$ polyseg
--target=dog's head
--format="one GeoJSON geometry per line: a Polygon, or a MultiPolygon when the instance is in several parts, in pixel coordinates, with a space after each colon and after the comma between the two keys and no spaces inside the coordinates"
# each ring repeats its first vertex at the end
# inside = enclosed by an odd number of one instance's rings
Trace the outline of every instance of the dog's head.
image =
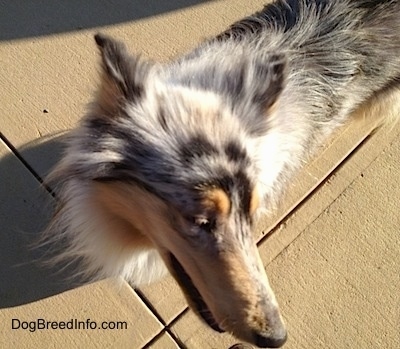
{"type": "MultiPolygon", "coordinates": [[[[237,337],[262,347],[279,347],[285,342],[286,332],[273,291],[270,286],[252,234],[253,221],[265,194],[258,181],[260,170],[257,165],[260,138],[268,128],[267,115],[272,109],[282,88],[284,63],[278,56],[272,56],[265,62],[247,59],[245,55],[240,55],[238,64],[221,63],[221,67],[213,67],[215,75],[207,73],[208,64],[178,62],[171,66],[160,66],[127,54],[124,46],[105,36],[97,35],[96,40],[102,56],[102,79],[97,98],[91,112],[83,122],[81,137],[81,146],[98,153],[98,164],[95,171],[89,174],[104,205],[135,231],[148,238],[158,250],[168,268],[181,287],[192,309],[216,331],[231,331],[237,337]],[[219,68],[223,74],[217,77],[219,68]]],[[[82,161],[82,174],[86,164],[82,161]]]]}

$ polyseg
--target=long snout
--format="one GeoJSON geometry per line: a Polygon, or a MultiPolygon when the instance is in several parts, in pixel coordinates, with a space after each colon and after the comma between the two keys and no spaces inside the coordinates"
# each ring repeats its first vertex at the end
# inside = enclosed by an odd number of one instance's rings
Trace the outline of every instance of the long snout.
{"type": "MultiPolygon", "coordinates": [[[[241,248],[230,248],[219,252],[207,254],[186,248],[185,250],[180,249],[173,253],[181,268],[180,275],[183,269],[192,286],[187,287],[188,281],[182,283],[182,277],[176,274],[176,265],[172,267],[174,276],[179,282],[185,293],[189,303],[194,310],[198,310],[198,298],[201,297],[215,322],[214,327],[205,319],[209,326],[231,332],[238,338],[262,348],[279,348],[284,344],[287,338],[287,332],[274,294],[271,288],[256,245],[253,243],[245,249],[241,248]],[[199,292],[193,298],[193,287],[199,292]]],[[[206,310],[200,309],[198,316],[206,310]]]]}
{"type": "Polygon", "coordinates": [[[228,253],[224,253],[222,257],[222,263],[223,267],[219,269],[217,278],[230,286],[225,292],[226,297],[231,303],[231,307],[225,307],[211,300],[210,308],[215,310],[217,322],[220,318],[218,314],[233,320],[226,323],[226,330],[233,332],[237,337],[263,348],[279,348],[286,342],[287,336],[286,327],[282,318],[274,292],[271,288],[257,248],[255,245],[244,250],[240,249],[228,253]]]}

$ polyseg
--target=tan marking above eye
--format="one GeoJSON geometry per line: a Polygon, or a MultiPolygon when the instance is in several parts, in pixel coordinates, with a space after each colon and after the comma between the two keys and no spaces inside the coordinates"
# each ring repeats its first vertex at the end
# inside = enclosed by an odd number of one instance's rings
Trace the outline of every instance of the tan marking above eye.
{"type": "Polygon", "coordinates": [[[212,188],[214,189],[207,190],[204,194],[203,204],[206,208],[210,210],[215,211],[219,214],[227,216],[229,214],[231,206],[231,202],[229,197],[225,191],[219,188],[212,188]]]}
{"type": "Polygon", "coordinates": [[[250,205],[249,211],[252,216],[258,208],[260,204],[260,198],[257,187],[255,187],[252,192],[251,194],[250,205]]]}

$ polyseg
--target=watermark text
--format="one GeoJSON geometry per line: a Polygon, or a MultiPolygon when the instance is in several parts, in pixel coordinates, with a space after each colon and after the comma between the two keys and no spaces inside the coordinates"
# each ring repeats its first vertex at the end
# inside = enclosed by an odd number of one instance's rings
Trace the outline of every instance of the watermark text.
{"type": "Polygon", "coordinates": [[[74,319],[70,319],[66,321],[51,321],[41,318],[35,320],[27,321],[13,318],[11,322],[11,326],[12,330],[27,330],[33,332],[44,330],[66,330],[64,329],[73,330],[127,330],[128,326],[127,321],[103,321],[99,322],[94,320],[89,319],[83,320],[74,319]]]}

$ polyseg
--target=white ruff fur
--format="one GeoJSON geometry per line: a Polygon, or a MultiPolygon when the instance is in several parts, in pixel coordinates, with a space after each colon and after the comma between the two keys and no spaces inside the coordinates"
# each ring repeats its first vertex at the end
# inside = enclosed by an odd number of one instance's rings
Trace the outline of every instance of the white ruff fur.
{"type": "Polygon", "coordinates": [[[90,193],[91,189],[87,184],[76,180],[70,180],[65,189],[65,204],[63,218],[57,221],[57,225],[50,228],[55,229],[61,234],[50,237],[55,242],[66,237],[70,242],[70,246],[51,260],[55,263],[79,259],[84,256],[83,264],[75,276],[90,277],[93,281],[109,277],[121,277],[131,282],[134,286],[151,283],[166,275],[167,269],[159,254],[155,249],[147,248],[138,248],[132,245],[124,246],[113,234],[103,213],[94,206],[90,193]]]}

